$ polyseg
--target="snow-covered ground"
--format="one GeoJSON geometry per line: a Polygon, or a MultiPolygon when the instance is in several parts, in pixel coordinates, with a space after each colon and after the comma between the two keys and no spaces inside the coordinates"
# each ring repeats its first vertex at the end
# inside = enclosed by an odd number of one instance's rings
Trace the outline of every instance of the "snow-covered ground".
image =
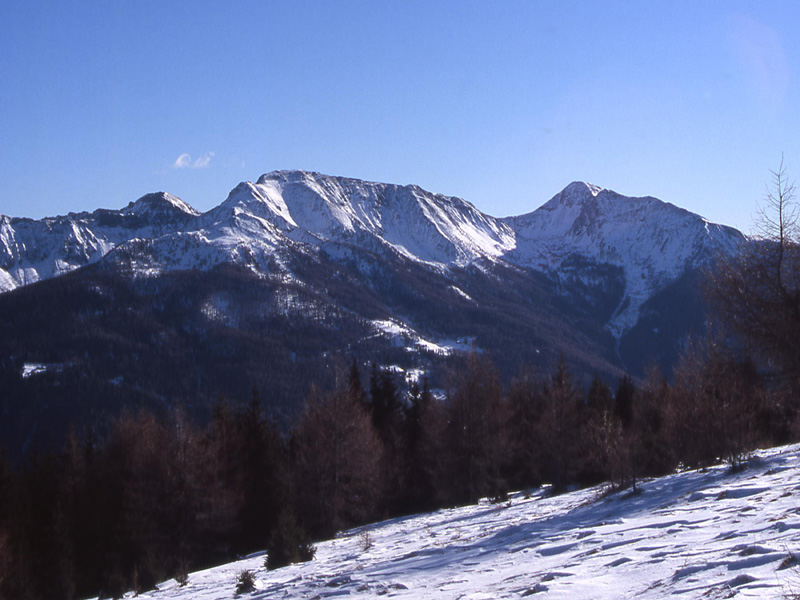
{"type": "Polygon", "coordinates": [[[425,339],[419,334],[402,322],[393,320],[373,320],[372,324],[375,330],[391,339],[394,346],[399,347],[405,346],[407,351],[412,352],[418,349],[448,357],[455,352],[470,352],[475,346],[475,338],[467,338],[456,340],[441,340],[437,342],[425,339]]]}
{"type": "Polygon", "coordinates": [[[793,558],[800,555],[800,445],[759,452],[740,473],[723,466],[701,471],[688,471],[645,482],[637,496],[624,492],[606,496],[599,487],[548,498],[541,490],[513,496],[508,503],[495,505],[489,503],[392,520],[343,533],[336,539],[318,544],[316,560],[270,572],[263,567],[264,556],[256,556],[190,575],[188,585],[181,588],[172,580],[139,597],[165,599],[202,599],[233,598],[239,571],[253,570],[258,584],[252,598],[289,598],[374,597],[473,599],[535,597],[575,599],[662,598],[784,598],[800,592],[800,569],[793,558]]]}

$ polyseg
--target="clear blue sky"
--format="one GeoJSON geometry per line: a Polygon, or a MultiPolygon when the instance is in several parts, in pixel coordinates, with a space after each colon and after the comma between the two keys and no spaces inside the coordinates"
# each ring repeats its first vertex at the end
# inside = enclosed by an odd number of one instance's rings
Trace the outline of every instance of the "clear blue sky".
{"type": "Polygon", "coordinates": [[[783,152],[789,172],[800,176],[800,93],[800,2],[681,1],[601,2],[334,1],[160,2],[4,2],[0,8],[0,214],[35,217],[103,207],[118,208],[148,192],[164,189],[204,211],[219,203],[236,184],[272,170],[297,168],[392,183],[415,183],[431,191],[461,196],[495,217],[530,212],[573,180],[584,180],[630,195],[653,195],[723,223],[750,230],[754,208],[783,152]]]}

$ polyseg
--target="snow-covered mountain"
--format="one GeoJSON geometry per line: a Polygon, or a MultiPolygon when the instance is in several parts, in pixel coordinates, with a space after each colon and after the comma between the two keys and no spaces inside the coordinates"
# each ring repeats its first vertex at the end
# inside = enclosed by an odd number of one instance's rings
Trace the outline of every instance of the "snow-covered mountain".
{"type": "Polygon", "coordinates": [[[118,245],[136,238],[154,238],[192,226],[198,212],[176,197],[163,192],[146,195],[120,210],[99,209],[91,213],[86,212],[37,220],[0,215],[0,293],[68,272],[101,259],[118,245]]]}
{"type": "MultiPolygon", "coordinates": [[[[222,204],[199,217],[192,228],[151,240],[146,245],[150,269],[205,268],[222,263],[243,264],[260,273],[274,272],[284,261],[286,252],[316,253],[320,251],[342,258],[351,256],[353,250],[374,253],[391,259],[408,260],[442,271],[450,267],[464,267],[480,259],[497,260],[514,245],[514,232],[499,220],[484,214],[464,200],[429,193],[415,186],[401,186],[369,182],[300,171],[282,171],[263,175],[256,183],[246,182],[239,184],[222,204]]],[[[134,253],[145,251],[140,242],[134,253]]]]}
{"type": "Polygon", "coordinates": [[[361,245],[375,250],[386,247],[409,259],[433,264],[463,266],[481,257],[499,257],[513,246],[513,232],[498,220],[482,213],[466,201],[427,192],[416,186],[397,186],[296,171],[263,174],[256,184],[245,183],[236,188],[221,206],[204,217],[206,225],[215,225],[222,221],[221,216],[248,214],[271,222],[291,239],[316,245],[333,242],[361,245]]]}
{"type": "Polygon", "coordinates": [[[164,193],[147,195],[120,211],[103,210],[35,221],[0,217],[0,291],[6,291],[95,262],[116,248],[118,260],[140,275],[179,269],[208,269],[223,263],[241,264],[260,274],[284,270],[288,252],[323,253],[342,260],[353,259],[353,251],[410,261],[440,272],[477,265],[485,269],[500,263],[544,273],[567,295],[591,295],[598,284],[616,305],[604,324],[617,339],[636,324],[643,303],[687,271],[707,265],[717,253],[731,253],[744,237],[736,230],[711,223],[687,211],[653,198],[630,198],[583,183],[572,183],[533,213],[501,219],[486,215],[464,200],[426,192],[418,187],[382,184],[301,171],[277,171],[238,185],[221,205],[201,215],[180,200],[164,193]],[[609,290],[609,268],[617,279],[616,288],[609,290]]]}
{"type": "Polygon", "coordinates": [[[741,233],[732,228],[711,223],[693,213],[651,197],[631,198],[583,182],[574,182],[538,209],[526,215],[508,218],[503,221],[515,232],[515,247],[504,257],[515,264],[552,273],[557,277],[564,277],[578,256],[590,266],[606,264],[619,267],[624,271],[625,290],[608,326],[617,337],[635,324],[644,301],[689,270],[705,267],[718,255],[731,255],[744,239],[741,233]]]}
{"type": "Polygon", "coordinates": [[[126,406],[159,406],[181,398],[204,415],[218,398],[246,399],[254,387],[269,391],[273,403],[292,415],[312,382],[329,385],[338,364],[378,362],[414,378],[424,371],[435,385],[445,386],[446,363],[475,348],[496,360],[501,378],[508,382],[524,367],[546,372],[562,357],[583,385],[597,373],[613,385],[624,372],[640,377],[653,362],[669,375],[688,334],[705,328],[705,309],[699,291],[699,270],[720,253],[731,252],[744,238],[740,233],[653,198],[630,198],[576,182],[528,215],[500,219],[484,214],[465,200],[429,193],[415,186],[389,185],[299,171],[280,171],[237,185],[220,205],[202,214],[165,193],[148,195],[120,210],[102,210],[39,220],[0,217],[0,290],[0,354],[0,386],[37,401],[0,404],[0,434],[14,450],[58,439],[69,421],[95,423],[126,406]]]}
{"type": "Polygon", "coordinates": [[[543,489],[514,495],[506,504],[480,504],[391,520],[342,533],[335,539],[318,544],[315,560],[267,572],[263,552],[233,563],[190,574],[184,588],[171,579],[138,596],[155,600],[226,599],[233,597],[239,572],[249,570],[255,575],[256,591],[238,597],[295,599],[332,597],[484,600],[528,596],[575,600],[689,598],[794,598],[800,591],[797,550],[800,539],[800,520],[797,509],[800,451],[797,445],[758,452],[738,474],[723,465],[702,471],[685,471],[643,483],[639,495],[622,492],[605,496],[601,487],[551,497],[543,489]]]}

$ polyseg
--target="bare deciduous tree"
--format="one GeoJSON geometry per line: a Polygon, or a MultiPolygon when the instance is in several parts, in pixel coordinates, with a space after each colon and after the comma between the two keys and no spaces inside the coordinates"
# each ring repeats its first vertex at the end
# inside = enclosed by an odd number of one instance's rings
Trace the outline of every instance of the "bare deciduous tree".
{"type": "Polygon", "coordinates": [[[748,362],[739,362],[719,338],[708,337],[691,342],[675,369],[675,382],[669,391],[664,409],[665,429],[670,445],[678,459],[685,464],[696,466],[710,464],[722,459],[737,468],[757,442],[756,417],[762,398],[758,386],[751,375],[748,362]]]}
{"type": "Polygon", "coordinates": [[[782,160],[779,169],[772,173],[771,187],[758,211],[756,227],[757,235],[742,246],[741,251],[732,258],[720,259],[710,278],[706,290],[708,299],[721,321],[734,333],[740,335],[750,351],[761,357],[773,373],[783,380],[795,391],[800,390],[800,231],[799,227],[800,209],[796,201],[794,184],[789,180],[782,160]]]}
{"type": "Polygon", "coordinates": [[[295,503],[304,527],[313,535],[321,536],[330,535],[342,528],[364,523],[375,516],[375,510],[381,494],[379,487],[382,446],[364,406],[350,393],[345,385],[341,384],[334,391],[320,395],[313,389],[292,435],[295,503]]]}

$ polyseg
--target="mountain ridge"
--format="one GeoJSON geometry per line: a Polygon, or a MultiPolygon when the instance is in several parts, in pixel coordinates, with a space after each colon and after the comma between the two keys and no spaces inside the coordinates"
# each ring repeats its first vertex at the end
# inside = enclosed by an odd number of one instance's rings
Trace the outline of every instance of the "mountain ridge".
{"type": "Polygon", "coordinates": [[[202,418],[218,398],[246,399],[253,388],[269,391],[269,399],[291,416],[313,382],[324,387],[337,377],[337,364],[387,364],[409,384],[424,373],[444,393],[449,365],[473,349],[495,359],[502,381],[509,382],[523,367],[546,373],[562,358],[584,386],[597,374],[613,385],[625,371],[639,378],[653,360],[668,377],[689,333],[702,333],[706,320],[698,281],[717,253],[731,252],[745,236],[653,198],[631,199],[586,183],[571,184],[542,207],[521,217],[492,218],[464,200],[403,186],[292,171],[271,173],[236,186],[221,204],[202,214],[166,193],[145,196],[118,212],[105,209],[42,220],[0,219],[0,315],[0,389],[15,390],[0,398],[0,431],[14,448],[24,448],[33,440],[57,439],[66,423],[101,423],[107,414],[133,406],[164,407],[175,401],[189,403],[202,418]]]}
{"type": "MultiPolygon", "coordinates": [[[[300,170],[284,170],[262,174],[255,183],[242,181],[221,204],[201,214],[183,201],[163,192],[146,195],[117,212],[106,209],[28,222],[78,227],[76,235],[62,235],[62,255],[68,246],[79,248],[70,261],[61,256],[50,257],[53,267],[25,260],[24,252],[12,252],[13,238],[9,231],[18,220],[6,217],[0,223],[0,292],[95,262],[128,240],[169,236],[197,241],[207,239],[228,250],[234,261],[240,246],[253,243],[264,252],[274,252],[282,245],[300,244],[321,247],[331,243],[360,245],[374,251],[390,251],[435,268],[461,267],[480,261],[504,261],[512,265],[555,274],[569,257],[582,256],[595,263],[619,266],[625,270],[627,307],[608,325],[617,337],[636,323],[639,308],[650,295],[681,275],[685,269],[708,264],[714,253],[730,254],[745,237],[733,228],[713,224],[691,212],[651,197],[630,198],[585,182],[573,182],[534,211],[522,215],[499,218],[487,215],[463,199],[428,192],[417,186],[379,183],[300,170]],[[116,227],[104,227],[98,214],[111,221],[116,216],[138,215],[144,223],[115,223],[116,227]],[[160,228],[145,219],[168,217],[171,225],[162,222],[160,228]],[[659,260],[658,254],[671,256],[669,261],[659,260]]],[[[192,268],[189,263],[172,259],[162,261],[174,268],[192,268]]],[[[180,244],[167,244],[176,252],[180,244]]],[[[26,249],[32,245],[24,240],[22,246],[26,249]]]]}

